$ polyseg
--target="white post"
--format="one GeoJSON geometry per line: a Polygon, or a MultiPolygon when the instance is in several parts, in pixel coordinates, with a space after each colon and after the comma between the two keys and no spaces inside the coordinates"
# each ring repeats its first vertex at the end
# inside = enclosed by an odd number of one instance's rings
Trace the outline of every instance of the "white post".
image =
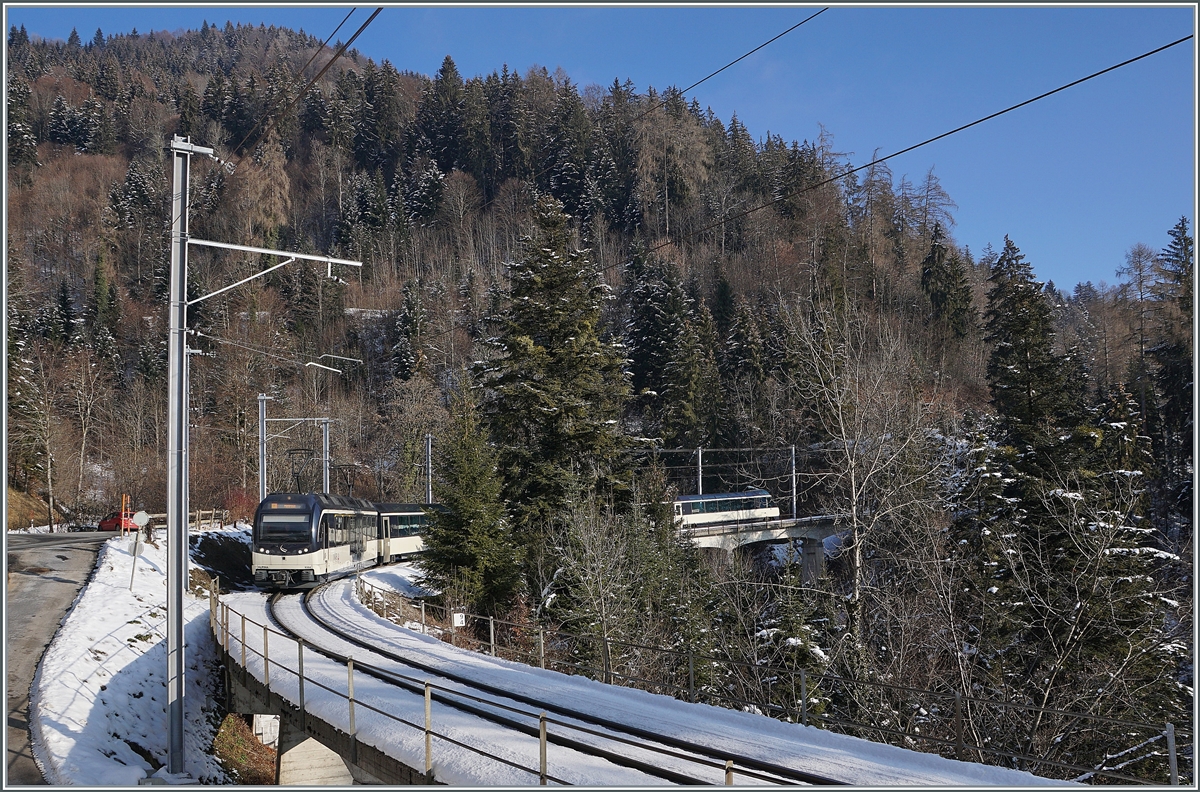
{"type": "Polygon", "coordinates": [[[697,494],[702,496],[703,492],[702,480],[703,468],[702,459],[703,451],[702,447],[697,447],[697,494]]]}
{"type": "Polygon", "coordinates": [[[329,434],[329,419],[325,418],[321,420],[323,441],[323,492],[327,495],[330,491],[330,457],[329,434]]]}
{"type": "Polygon", "coordinates": [[[260,393],[258,397],[259,413],[259,496],[260,502],[266,498],[267,492],[267,446],[266,423],[266,401],[272,397],[260,393]]]}
{"type": "Polygon", "coordinates": [[[426,497],[426,504],[433,504],[432,495],[432,454],[431,450],[432,444],[432,434],[426,434],[426,476],[427,480],[426,497]]]}

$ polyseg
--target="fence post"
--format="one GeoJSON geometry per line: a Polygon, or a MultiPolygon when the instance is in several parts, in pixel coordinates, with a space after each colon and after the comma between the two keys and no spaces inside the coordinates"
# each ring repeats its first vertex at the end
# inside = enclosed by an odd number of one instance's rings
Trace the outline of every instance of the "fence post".
{"type": "Polygon", "coordinates": [[[801,725],[807,726],[807,686],[806,669],[802,668],[800,670],[801,700],[801,725]]]}
{"type": "Polygon", "coordinates": [[[603,683],[607,684],[611,684],[611,663],[609,651],[609,642],[605,635],[602,640],[603,683]]]}
{"type": "Polygon", "coordinates": [[[954,714],[955,724],[955,736],[956,742],[955,755],[957,759],[962,760],[964,752],[962,730],[963,726],[962,717],[962,704],[961,693],[955,690],[955,710],[954,714]]]}
{"type": "Polygon", "coordinates": [[[725,765],[725,785],[729,786],[733,785],[733,760],[726,760],[725,765]]]}
{"type": "Polygon", "coordinates": [[[244,611],[241,615],[241,663],[244,675],[246,669],[246,617],[244,611]]]}
{"type": "Polygon", "coordinates": [[[353,677],[354,673],[354,662],[353,657],[349,657],[347,662],[348,688],[349,728],[349,733],[351,741],[351,759],[352,763],[357,763],[357,743],[355,722],[353,677]]]}
{"type": "Polygon", "coordinates": [[[422,634],[427,634],[426,619],[426,605],[425,601],[421,601],[421,620],[422,634]]]}
{"type": "Polygon", "coordinates": [[[547,785],[547,737],[546,714],[543,710],[539,716],[539,752],[540,762],[539,785],[547,785]]]}
{"type": "Polygon", "coordinates": [[[490,653],[493,658],[496,654],[495,638],[494,617],[489,616],[489,629],[490,649],[490,653]]]}
{"type": "Polygon", "coordinates": [[[228,655],[229,649],[229,608],[227,604],[223,604],[224,615],[222,620],[223,624],[224,638],[223,647],[228,655]]]}
{"type": "Polygon", "coordinates": [[[298,653],[298,671],[299,693],[299,700],[301,720],[301,730],[306,732],[306,718],[304,688],[303,657],[303,641],[297,641],[298,653]]]}
{"type": "Polygon", "coordinates": [[[545,650],[544,633],[544,629],[539,628],[539,651],[540,667],[544,670],[546,667],[545,650]]]}
{"type": "Polygon", "coordinates": [[[270,692],[269,677],[269,663],[268,640],[268,628],[265,624],[263,627],[263,647],[264,669],[264,684],[268,693],[270,692]]]}
{"type": "Polygon", "coordinates": [[[1174,727],[1172,723],[1166,723],[1164,732],[1166,739],[1169,759],[1170,779],[1171,785],[1179,785],[1176,744],[1174,727]]]}
{"type": "Polygon", "coordinates": [[[426,681],[424,687],[425,727],[425,771],[428,782],[433,780],[432,766],[431,747],[432,743],[431,724],[431,685],[429,681],[426,681]]]}
{"type": "Polygon", "coordinates": [[[694,666],[694,652],[689,648],[688,659],[688,685],[689,701],[695,704],[696,700],[694,666]]]}

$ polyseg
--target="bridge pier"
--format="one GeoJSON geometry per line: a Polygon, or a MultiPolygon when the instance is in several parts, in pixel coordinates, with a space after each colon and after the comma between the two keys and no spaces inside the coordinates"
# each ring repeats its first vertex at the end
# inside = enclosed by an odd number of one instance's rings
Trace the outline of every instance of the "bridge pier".
{"type": "Polygon", "coordinates": [[[282,720],[280,726],[276,759],[276,785],[297,785],[321,787],[360,784],[382,785],[382,781],[344,759],[337,753],[292,725],[290,721],[282,720]]]}
{"type": "Polygon", "coordinates": [[[804,537],[800,539],[802,562],[802,581],[807,585],[817,581],[824,571],[824,548],[822,539],[811,537],[804,537]]]}
{"type": "Polygon", "coordinates": [[[282,697],[238,665],[235,657],[221,649],[225,668],[227,710],[232,713],[279,715],[276,773],[277,783],[281,785],[330,786],[354,784],[419,785],[432,783],[423,771],[411,767],[371,745],[355,739],[338,728],[310,714],[303,718],[298,707],[282,697]]]}

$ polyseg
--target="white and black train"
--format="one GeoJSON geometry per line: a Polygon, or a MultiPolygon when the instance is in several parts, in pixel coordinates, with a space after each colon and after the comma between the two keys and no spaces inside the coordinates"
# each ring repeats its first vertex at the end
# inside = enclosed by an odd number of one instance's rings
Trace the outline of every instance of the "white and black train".
{"type": "Polygon", "coordinates": [[[753,523],[779,519],[780,513],[778,506],[772,505],[768,490],[755,488],[741,492],[678,496],[673,503],[676,524],[683,529],[722,524],[753,523]]]}
{"type": "Polygon", "coordinates": [[[350,574],[358,570],[414,556],[423,549],[421,536],[428,511],[439,507],[419,504],[375,503],[359,498],[319,493],[273,493],[263,500],[257,509],[252,530],[252,568],[255,584],[275,588],[311,588],[324,581],[350,574]]]}

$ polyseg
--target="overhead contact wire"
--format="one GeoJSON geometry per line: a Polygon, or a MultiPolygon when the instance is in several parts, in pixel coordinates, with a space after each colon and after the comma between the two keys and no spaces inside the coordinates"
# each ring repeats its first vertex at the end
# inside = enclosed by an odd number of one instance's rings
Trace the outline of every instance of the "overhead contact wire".
{"type": "MultiPolygon", "coordinates": [[[[808,192],[837,181],[867,168],[912,151],[1010,112],[1110,72],[1154,55],[1192,39],[1194,35],[1189,35],[1175,41],[1091,74],[1034,97],[961,126],[862,165],[804,188],[787,193],[768,202],[703,227],[686,235],[682,239],[688,239],[729,222],[734,221],[798,195],[808,192]]],[[[654,252],[672,243],[670,239],[648,249],[654,252]]]]}

